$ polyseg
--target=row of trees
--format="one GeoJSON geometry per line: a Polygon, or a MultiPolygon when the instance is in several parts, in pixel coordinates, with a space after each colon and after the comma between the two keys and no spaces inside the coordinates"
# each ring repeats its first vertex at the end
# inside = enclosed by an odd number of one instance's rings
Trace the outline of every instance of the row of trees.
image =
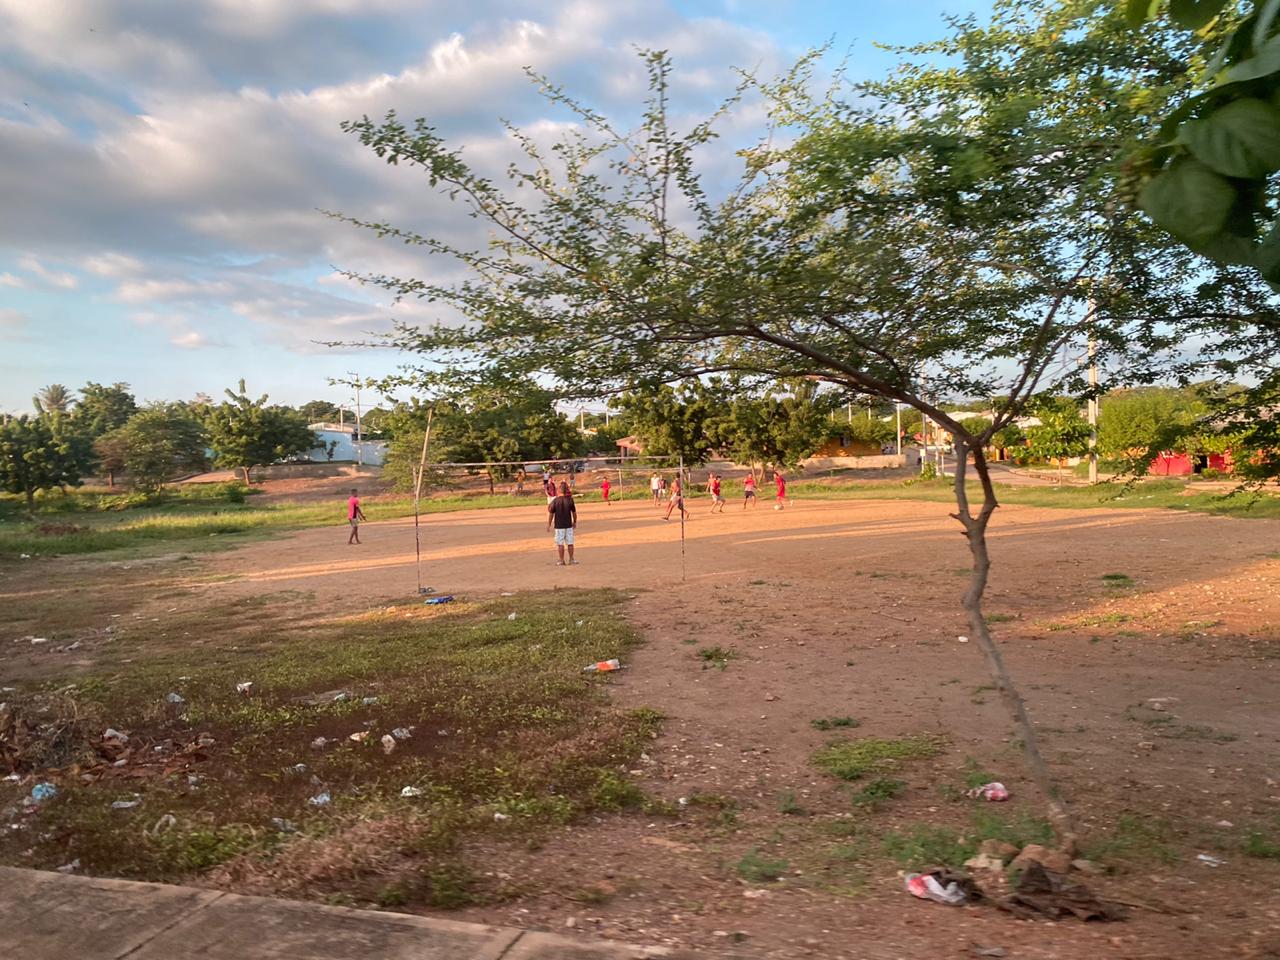
{"type": "Polygon", "coordinates": [[[97,470],[113,485],[117,474],[125,471],[134,487],[149,494],[179,475],[206,468],[209,462],[241,471],[249,484],[251,468],[314,448],[318,442],[301,412],[269,403],[266,395],[251,399],[242,380],[237,393],[227,389],[225,402],[215,404],[208,400],[139,405],[126,383],[84,385],[77,398],[64,386],[55,384],[45,388],[34,398],[35,413],[6,418],[0,425],[0,489],[24,496],[30,509],[38,491],[78,485],[84,477],[97,470]]]}

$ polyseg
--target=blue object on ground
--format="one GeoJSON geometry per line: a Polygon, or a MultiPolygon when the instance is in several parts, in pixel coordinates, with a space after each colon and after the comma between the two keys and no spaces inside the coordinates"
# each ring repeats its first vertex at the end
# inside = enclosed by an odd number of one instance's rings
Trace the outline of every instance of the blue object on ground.
{"type": "Polygon", "coordinates": [[[454,600],[453,595],[447,595],[443,596],[430,598],[424,601],[424,605],[434,605],[448,603],[454,600]]]}
{"type": "Polygon", "coordinates": [[[58,792],[56,787],[52,783],[43,782],[35,785],[31,792],[31,798],[37,802],[42,802],[55,796],[58,792]]]}

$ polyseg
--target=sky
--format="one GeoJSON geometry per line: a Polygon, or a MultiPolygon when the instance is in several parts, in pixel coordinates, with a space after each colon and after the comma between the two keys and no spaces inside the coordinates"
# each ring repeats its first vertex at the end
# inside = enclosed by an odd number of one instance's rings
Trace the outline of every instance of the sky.
{"type": "Polygon", "coordinates": [[[829,42],[848,57],[852,77],[883,75],[895,58],[872,43],[912,44],[944,35],[944,16],[988,12],[988,0],[812,0],[546,0],[542,2],[411,0],[0,0],[0,412],[25,412],[41,385],[128,382],[141,400],[187,399],[247,381],[250,393],[293,405],[317,398],[347,404],[353,392],[333,379],[384,376],[409,359],[384,349],[326,347],[323,341],[355,341],[388,329],[394,321],[429,322],[435,315],[422,303],[392,304],[384,291],[351,283],[337,269],[450,279],[449,264],[416,257],[404,247],[324,216],[321,209],[394,223],[472,246],[483,240],[475,225],[407,169],[388,166],[339,129],[340,122],[395,109],[404,118],[423,116],[478,166],[501,170],[512,151],[499,119],[536,131],[554,131],[566,118],[549,110],[523,74],[527,64],[599,109],[626,115],[644,94],[637,47],[671,51],[681,103],[704,108],[733,86],[736,67],[776,73],[809,48],[829,42]]]}

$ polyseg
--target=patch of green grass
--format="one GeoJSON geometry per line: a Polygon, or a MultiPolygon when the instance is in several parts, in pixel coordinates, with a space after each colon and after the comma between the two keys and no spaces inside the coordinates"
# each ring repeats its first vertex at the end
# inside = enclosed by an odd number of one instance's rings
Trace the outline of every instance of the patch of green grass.
{"type": "Polygon", "coordinates": [[[738,655],[734,649],[717,646],[701,647],[696,652],[696,656],[703,661],[703,669],[714,667],[724,671],[730,660],[737,659],[738,655]]]}
{"type": "Polygon", "coordinates": [[[1108,831],[1095,836],[1094,840],[1086,846],[1085,855],[1087,859],[1103,862],[1124,862],[1137,865],[1154,862],[1170,864],[1179,860],[1172,843],[1173,832],[1168,823],[1160,819],[1133,814],[1123,814],[1108,831]]]}
{"type": "Polygon", "coordinates": [[[1246,835],[1241,845],[1241,852],[1246,856],[1262,859],[1280,860],[1280,830],[1270,835],[1261,830],[1251,830],[1246,835]]]}
{"type": "Polygon", "coordinates": [[[889,831],[883,835],[881,843],[885,854],[907,868],[919,868],[936,865],[958,867],[976,852],[977,843],[954,829],[942,826],[926,824],[918,824],[902,830],[889,831]]]}
{"type": "Polygon", "coordinates": [[[801,816],[808,816],[808,811],[798,803],[795,793],[792,791],[784,791],[778,795],[777,809],[781,813],[786,815],[801,816]]]}
{"type": "MultiPolygon", "coordinates": [[[[179,880],[235,858],[251,866],[264,864],[298,839],[273,827],[272,818],[287,819],[312,840],[390,818],[411,818],[396,842],[429,855],[421,881],[396,888],[412,901],[445,906],[487,895],[469,879],[463,862],[441,868],[436,854],[474,831],[532,829],[568,821],[589,811],[644,807],[644,794],[624,773],[651,744],[663,718],[655,710],[619,710],[607,701],[607,678],[582,675],[582,663],[626,654],[639,640],[620,612],[623,596],[614,591],[559,591],[435,608],[410,603],[338,622],[269,624],[282,637],[239,648],[177,648],[9,698],[27,717],[77,718],[63,745],[46,753],[49,770],[31,771],[56,782],[61,793],[29,821],[39,830],[0,833],[0,862],[49,869],[78,858],[87,872],[153,880],[179,880]],[[89,782],[58,772],[74,762],[90,762],[103,728],[126,731],[137,751],[131,764],[155,761],[155,776],[89,782]],[[112,810],[111,801],[136,790],[143,801],[133,809],[112,810]],[[411,731],[386,754],[380,739],[399,727],[411,731]],[[153,836],[147,831],[170,812],[177,823],[153,836]],[[332,798],[324,807],[307,802],[323,790],[332,798]],[[588,615],[594,624],[589,636],[574,625],[588,615]],[[343,699],[311,697],[319,691],[343,692],[343,699]],[[165,704],[168,692],[181,693],[183,705],[165,704]],[[253,680],[251,694],[235,692],[241,680],[253,680]],[[421,792],[415,798],[400,797],[406,784],[421,792]],[[514,605],[521,613],[515,622],[505,616],[514,605]],[[196,747],[200,733],[213,741],[196,747]],[[369,731],[363,743],[349,736],[369,731]]],[[[353,868],[348,893],[364,902],[379,902],[379,888],[355,880],[362,870],[353,868]]],[[[0,781],[0,808],[20,801],[21,788],[0,781]]]]}
{"type": "MultiPolygon", "coordinates": [[[[1091,486],[1021,486],[996,484],[1001,503],[1060,509],[1163,509],[1247,518],[1280,518],[1280,496],[1265,493],[1222,496],[1207,492],[1184,495],[1187,483],[1174,479],[1152,479],[1130,486],[1122,482],[1106,482],[1091,486]]],[[[916,500],[951,503],[955,497],[951,479],[915,481],[909,485],[896,481],[848,481],[833,483],[795,481],[788,490],[799,500],[916,500]]],[[[970,485],[970,496],[980,498],[981,492],[977,483],[970,485]]]]}
{"type": "Polygon", "coordinates": [[[988,770],[983,768],[975,758],[966,756],[964,767],[964,784],[967,789],[973,789],[998,780],[997,776],[988,770]]]}
{"type": "Polygon", "coordinates": [[[842,716],[840,717],[818,718],[811,721],[811,726],[818,730],[825,731],[840,728],[854,728],[860,725],[861,722],[849,716],[842,716]]]}
{"type": "Polygon", "coordinates": [[[901,762],[934,757],[942,750],[937,739],[927,736],[914,736],[894,740],[875,738],[831,743],[814,753],[811,761],[822,770],[842,780],[855,781],[867,775],[893,769],[901,762]]]}
{"type": "Polygon", "coordinates": [[[854,806],[870,810],[874,812],[883,808],[888,802],[901,796],[905,792],[906,784],[903,780],[878,778],[869,782],[852,795],[851,801],[854,806]]]}
{"type": "Polygon", "coordinates": [[[1052,845],[1054,838],[1054,831],[1049,821],[1031,816],[1025,813],[1011,816],[980,809],[973,812],[969,833],[978,841],[990,839],[1008,843],[1020,848],[1029,844],[1052,845]]]}
{"type": "Polygon", "coordinates": [[[1100,576],[1105,585],[1116,587],[1128,587],[1134,584],[1132,577],[1123,573],[1107,573],[1100,576]]]}
{"type": "Polygon", "coordinates": [[[776,859],[768,857],[757,848],[751,850],[740,859],[734,867],[738,875],[749,882],[758,883],[776,881],[784,875],[788,867],[788,861],[784,859],[776,859]]]}
{"type": "Polygon", "coordinates": [[[1012,614],[998,613],[993,613],[985,615],[985,619],[988,624],[996,624],[1010,622],[1017,620],[1017,616],[1012,614]]]}

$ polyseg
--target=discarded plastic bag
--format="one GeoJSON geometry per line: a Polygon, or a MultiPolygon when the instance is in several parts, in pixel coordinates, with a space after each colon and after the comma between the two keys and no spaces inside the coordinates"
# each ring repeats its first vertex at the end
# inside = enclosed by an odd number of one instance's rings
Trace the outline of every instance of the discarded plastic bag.
{"type": "Polygon", "coordinates": [[[966,791],[965,796],[972,798],[995,802],[1000,802],[1008,800],[1011,794],[1004,784],[999,782],[991,782],[966,791]]]}
{"type": "Polygon", "coordinates": [[[348,739],[355,742],[363,742],[369,735],[369,730],[359,731],[351,734],[348,739]]]}
{"type": "Polygon", "coordinates": [[[406,786],[402,788],[400,795],[405,798],[421,797],[423,791],[419,788],[412,786],[406,786]]]}
{"type": "Polygon", "coordinates": [[[253,681],[246,681],[244,682],[240,682],[236,684],[236,691],[240,694],[248,694],[252,689],[254,684],[253,681]]]}
{"type": "Polygon", "coordinates": [[[326,791],[313,796],[308,801],[308,803],[313,806],[323,806],[328,805],[331,801],[331,795],[326,791]]]}
{"type": "Polygon", "coordinates": [[[445,596],[431,597],[424,601],[424,605],[437,605],[451,603],[454,599],[454,595],[443,595],[445,596]]]}
{"type": "Polygon", "coordinates": [[[412,734],[410,729],[402,727],[396,727],[391,732],[391,736],[398,740],[406,740],[411,739],[412,734]]]}
{"type": "Polygon", "coordinates": [[[52,798],[57,795],[58,791],[57,787],[51,783],[45,782],[36,784],[32,789],[30,795],[32,800],[38,803],[52,798]]]}
{"type": "Polygon", "coordinates": [[[616,671],[622,669],[622,665],[618,659],[614,658],[608,660],[596,662],[584,668],[583,672],[607,672],[616,671]]]}
{"type": "Polygon", "coordinates": [[[185,703],[185,699],[179,694],[175,692],[172,692],[166,695],[165,700],[167,703],[175,705],[180,705],[185,703]]]}
{"type": "Polygon", "coordinates": [[[917,897],[948,905],[962,905],[983,899],[983,893],[973,881],[965,875],[954,873],[945,869],[938,869],[920,874],[908,874],[905,878],[905,887],[908,892],[917,897]]]}
{"type": "Polygon", "coordinates": [[[389,754],[393,752],[397,744],[396,738],[389,734],[384,734],[380,739],[380,741],[384,754],[389,754]]]}

